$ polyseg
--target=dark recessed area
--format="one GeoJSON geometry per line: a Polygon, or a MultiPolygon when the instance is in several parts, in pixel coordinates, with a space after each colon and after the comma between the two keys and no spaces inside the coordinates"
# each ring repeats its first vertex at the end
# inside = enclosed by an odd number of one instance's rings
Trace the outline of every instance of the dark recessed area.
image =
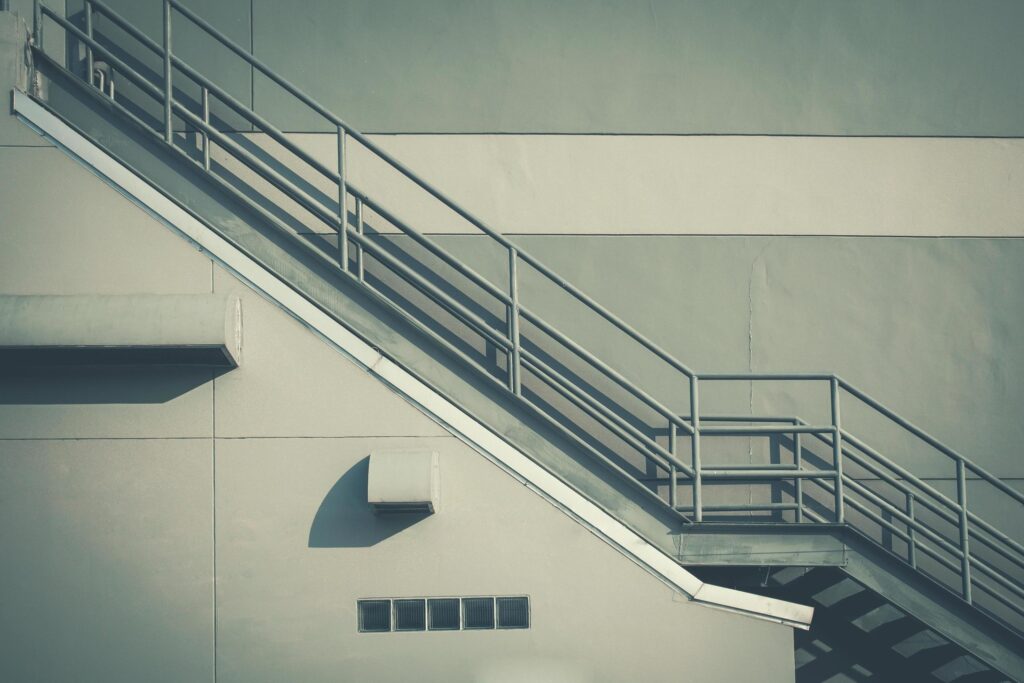
{"type": "Polygon", "coordinates": [[[437,598],[428,600],[428,617],[430,630],[458,630],[460,627],[460,600],[457,598],[437,598]]]}
{"type": "Polygon", "coordinates": [[[399,599],[394,601],[395,631],[423,631],[426,627],[426,601],[422,599],[399,599]]]}
{"type": "Polygon", "coordinates": [[[391,600],[360,600],[358,605],[359,631],[364,632],[389,632],[391,628],[391,600]]]}
{"type": "Polygon", "coordinates": [[[494,612],[494,598],[487,597],[485,598],[463,598],[463,627],[468,630],[471,629],[492,629],[495,627],[494,612]]]}
{"type": "Polygon", "coordinates": [[[527,597],[496,597],[497,613],[497,620],[498,628],[505,629],[524,629],[529,627],[530,618],[529,615],[529,605],[527,597]]]}

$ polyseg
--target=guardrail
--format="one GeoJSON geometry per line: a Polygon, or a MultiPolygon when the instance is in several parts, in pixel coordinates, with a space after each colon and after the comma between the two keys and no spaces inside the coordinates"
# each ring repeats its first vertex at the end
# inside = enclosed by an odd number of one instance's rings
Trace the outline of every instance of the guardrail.
{"type": "Polygon", "coordinates": [[[576,444],[687,521],[702,522],[710,515],[739,512],[793,513],[793,523],[850,523],[850,511],[873,523],[905,542],[904,561],[974,604],[976,587],[1018,616],[1024,616],[1024,547],[968,509],[968,474],[992,486],[1011,503],[1024,506],[1023,494],[834,374],[697,373],[531,255],[466,210],[177,0],[163,0],[161,42],[147,35],[100,0],[86,0],[80,26],[36,0],[34,4],[33,42],[37,59],[49,60],[43,48],[44,20],[52,21],[85,50],[84,81],[90,93],[111,103],[122,114],[281,230],[294,232],[279,216],[225,179],[211,153],[230,155],[339,237],[332,263],[345,277],[374,293],[380,300],[576,444]],[[308,108],[334,129],[338,161],[334,166],[320,162],[262,116],[174,52],[172,28],[179,14],[308,108]],[[506,251],[506,286],[497,286],[433,239],[421,233],[351,181],[347,153],[352,140],[506,251]],[[651,394],[523,302],[520,293],[521,269],[530,268],[637,345],[687,385],[688,415],[651,394]],[[798,417],[718,416],[701,413],[701,387],[711,383],[768,381],[827,384],[827,424],[808,424],[798,417]],[[843,427],[842,396],[867,407],[934,450],[950,463],[956,483],[955,497],[947,496],[889,459],[843,427]],[[792,464],[705,466],[702,462],[702,440],[720,437],[790,439],[792,464]],[[211,101],[242,117],[251,127],[288,151],[301,165],[282,173],[212,121],[211,101]],[[424,319],[422,307],[416,309],[394,291],[396,281],[405,285],[496,353],[488,362],[424,319]],[[705,504],[705,488],[723,483],[740,486],[755,482],[786,484],[789,501],[705,504]],[[162,71],[149,78],[122,57],[125,48],[105,42],[95,26],[102,17],[162,61],[162,71]],[[154,100],[163,111],[156,125],[120,102],[124,88],[114,91],[115,75],[154,100]],[[418,257],[374,238],[367,212],[424,251],[418,257]],[[903,495],[898,505],[846,470],[851,463],[903,495]],[[178,119],[198,135],[198,154],[186,150],[174,125],[178,119]],[[831,460],[813,468],[807,464],[810,440],[825,448],[831,460]],[[294,179],[310,173],[335,188],[329,197],[294,179]],[[922,554],[953,574],[954,581],[920,565],[922,554]],[[1000,567],[976,551],[972,541],[1001,557],[1000,567]],[[199,91],[198,99],[183,96],[180,78],[199,91]],[[922,518],[922,510],[954,528],[954,533],[922,518]],[[441,270],[461,278],[459,286],[433,276],[441,270]],[[599,426],[602,436],[595,436],[579,425],[582,419],[599,426]],[[637,460],[649,468],[645,476],[637,473],[637,460]],[[827,507],[812,491],[832,501],[827,507]],[[488,315],[487,305],[503,313],[488,315]],[[686,454],[679,441],[689,439],[686,454]],[[552,397],[568,407],[554,407],[552,397]]]}

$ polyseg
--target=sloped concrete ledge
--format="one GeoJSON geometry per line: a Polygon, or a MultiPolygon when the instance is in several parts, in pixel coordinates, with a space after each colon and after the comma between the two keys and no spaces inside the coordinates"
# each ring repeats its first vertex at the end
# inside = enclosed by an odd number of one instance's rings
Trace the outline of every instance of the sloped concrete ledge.
{"type": "Polygon", "coordinates": [[[0,296],[0,365],[185,365],[234,368],[239,364],[241,349],[241,310],[239,297],[208,294],[195,295],[130,295],[126,296],[68,295],[0,296]]]}

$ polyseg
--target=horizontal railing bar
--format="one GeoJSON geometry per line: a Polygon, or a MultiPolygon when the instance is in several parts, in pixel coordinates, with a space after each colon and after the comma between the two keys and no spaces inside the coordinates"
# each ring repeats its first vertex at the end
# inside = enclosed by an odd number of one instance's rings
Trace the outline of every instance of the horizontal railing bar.
{"type": "Polygon", "coordinates": [[[675,423],[692,435],[692,427],[679,419],[674,411],[665,406],[659,401],[634,385],[617,371],[609,366],[566,335],[555,328],[523,305],[520,309],[520,316],[527,320],[593,366],[660,414],[667,420],[675,423]]]}
{"type": "Polygon", "coordinates": [[[844,482],[849,488],[870,501],[875,505],[891,514],[898,519],[905,525],[930,538],[945,550],[959,559],[963,557],[964,552],[951,541],[917,519],[912,518],[897,506],[886,500],[879,495],[848,475],[844,475],[844,482]]]}
{"type": "Polygon", "coordinates": [[[833,374],[821,373],[696,373],[700,380],[713,381],[829,381],[833,378],[833,374]]]}
{"type": "MultiPolygon", "coordinates": [[[[766,503],[762,504],[754,503],[746,504],[731,504],[709,505],[702,505],[702,509],[705,513],[714,512],[735,512],[758,511],[787,511],[796,510],[798,506],[794,503],[766,503]]],[[[689,506],[677,506],[676,509],[682,512],[692,511],[695,507],[691,505],[689,506]]]]}
{"type": "Polygon", "coordinates": [[[997,477],[959,453],[945,445],[937,439],[898,414],[883,405],[866,393],[856,388],[841,378],[837,378],[839,384],[851,394],[952,459],[963,461],[966,467],[1018,502],[1024,504],[1024,493],[1019,492],[1008,486],[997,477]]]}
{"type": "MultiPolygon", "coordinates": [[[[767,423],[777,423],[798,424],[798,418],[791,416],[763,416],[741,415],[702,415],[700,417],[701,422],[736,422],[767,423]]],[[[692,415],[679,415],[680,419],[687,421],[692,421],[692,415]]]]}
{"type": "Polygon", "coordinates": [[[764,425],[758,426],[701,427],[701,434],[711,436],[729,436],[760,435],[806,433],[810,434],[825,433],[834,433],[835,427],[831,425],[796,425],[784,426],[764,425]]]}
{"type": "Polygon", "coordinates": [[[1016,594],[1019,598],[1024,599],[1024,587],[1010,578],[1003,572],[993,567],[984,560],[974,555],[971,555],[971,568],[980,570],[1008,590],[1016,594]]]}
{"type": "Polygon", "coordinates": [[[537,374],[560,393],[589,414],[630,444],[646,458],[653,459],[667,472],[670,463],[688,475],[692,477],[692,469],[670,453],[659,444],[640,432],[636,428],[575,386],[531,353],[522,348],[521,359],[525,366],[537,374]],[[655,455],[661,456],[661,460],[652,457],[655,455]]]}
{"type": "MultiPolygon", "coordinates": [[[[796,463],[768,463],[756,465],[758,469],[798,470],[796,463]]],[[[749,469],[754,466],[750,464],[715,464],[713,468],[720,470],[740,470],[749,469]]]]}
{"type": "Polygon", "coordinates": [[[710,468],[701,470],[701,475],[705,480],[726,479],[779,479],[783,480],[799,478],[804,479],[833,479],[837,476],[835,470],[781,470],[753,468],[746,470],[739,470],[710,468]]]}
{"type": "Polygon", "coordinates": [[[500,333],[490,328],[487,322],[411,268],[396,258],[363,234],[348,227],[349,239],[356,242],[376,259],[389,265],[392,272],[403,273],[404,277],[432,299],[466,324],[472,323],[471,327],[478,333],[506,352],[510,351],[512,342],[500,333]]]}

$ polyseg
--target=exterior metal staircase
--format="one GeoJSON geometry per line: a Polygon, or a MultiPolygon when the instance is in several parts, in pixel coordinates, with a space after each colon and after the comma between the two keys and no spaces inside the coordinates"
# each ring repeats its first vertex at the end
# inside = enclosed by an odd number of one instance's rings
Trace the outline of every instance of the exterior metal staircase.
{"type": "MultiPolygon", "coordinates": [[[[851,622],[889,604],[902,615],[861,634],[846,634],[884,660],[929,675],[968,650],[982,665],[969,680],[1024,679],[1024,548],[1017,529],[1000,529],[983,517],[976,500],[1008,519],[1024,510],[1024,494],[837,375],[826,373],[698,373],[459,205],[176,0],[162,0],[162,35],[154,39],[99,0],[85,0],[83,13],[69,18],[37,1],[34,6],[33,51],[36,74],[32,96],[74,126],[75,120],[51,101],[48,84],[61,81],[135,131],[192,174],[201,175],[303,249],[309,258],[367,296],[450,355],[497,394],[627,484],[639,498],[675,520],[681,541],[677,559],[688,566],[781,568],[816,567],[786,584],[764,582],[764,591],[798,601],[815,601],[828,582],[852,581],[872,595],[825,606],[822,622],[840,640],[851,622]],[[317,116],[334,137],[335,157],[327,161],[296,141],[174,51],[172,28],[185,21],[317,116]],[[354,148],[462,222],[490,247],[490,261],[471,263],[443,240],[419,231],[388,207],[387,199],[355,184],[348,161],[354,148]],[[707,411],[701,401],[723,386],[819,393],[804,415],[761,415],[707,411]],[[891,648],[927,629],[945,639],[934,648],[903,656],[891,648]],[[579,317],[555,320],[544,311],[553,295],[579,306],[579,317]],[[625,364],[595,350],[611,338],[632,347],[625,364]],[[640,383],[631,362],[639,356],[660,381],[640,383]],[[67,47],[68,58],[50,56],[54,45],[67,47]]],[[[174,200],[175,188],[160,188],[174,200]]]]}

